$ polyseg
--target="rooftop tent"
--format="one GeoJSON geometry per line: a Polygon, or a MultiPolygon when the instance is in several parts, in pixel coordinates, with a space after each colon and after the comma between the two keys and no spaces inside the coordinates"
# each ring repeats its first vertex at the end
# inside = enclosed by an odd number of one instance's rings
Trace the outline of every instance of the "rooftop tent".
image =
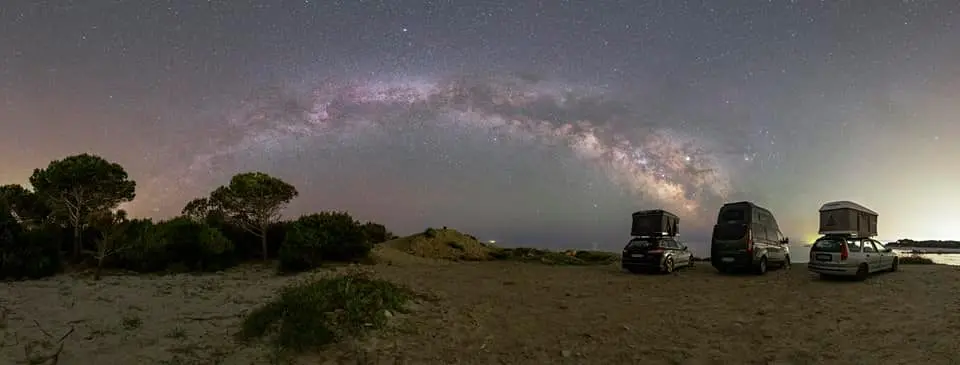
{"type": "Polygon", "coordinates": [[[666,211],[657,209],[659,210],[648,210],[635,212],[632,216],[632,221],[631,236],[657,236],[661,235],[674,236],[678,234],[679,224],[679,219],[677,215],[666,211]]]}
{"type": "Polygon", "coordinates": [[[819,234],[848,234],[863,237],[872,237],[877,236],[877,213],[859,204],[849,201],[837,201],[824,204],[820,209],[820,223],[819,234]]]}

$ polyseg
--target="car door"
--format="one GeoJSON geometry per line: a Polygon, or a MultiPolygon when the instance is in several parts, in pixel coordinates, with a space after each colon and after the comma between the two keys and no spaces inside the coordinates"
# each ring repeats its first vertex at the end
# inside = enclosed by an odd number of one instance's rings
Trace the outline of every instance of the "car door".
{"type": "Polygon", "coordinates": [[[665,249],[669,250],[670,256],[673,260],[675,266],[678,267],[684,265],[680,256],[679,251],[679,246],[675,240],[671,238],[664,238],[662,242],[665,249]]]}
{"type": "Polygon", "coordinates": [[[893,256],[891,252],[886,252],[886,248],[881,242],[871,239],[872,243],[876,248],[878,252],[879,259],[878,268],[883,270],[890,269],[892,266],[893,256]]]}
{"type": "Polygon", "coordinates": [[[867,239],[862,239],[862,250],[864,258],[868,265],[870,272],[878,271],[883,269],[881,265],[880,256],[878,251],[871,240],[867,239]]]}
{"type": "Polygon", "coordinates": [[[680,241],[674,240],[674,244],[676,245],[677,249],[677,254],[676,254],[678,265],[683,265],[685,266],[690,264],[691,256],[687,247],[682,243],[680,241]]]}

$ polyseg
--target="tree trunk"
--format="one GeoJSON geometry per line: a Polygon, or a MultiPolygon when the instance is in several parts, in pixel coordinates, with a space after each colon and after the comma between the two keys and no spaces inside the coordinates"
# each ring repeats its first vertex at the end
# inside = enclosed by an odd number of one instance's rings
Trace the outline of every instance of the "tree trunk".
{"type": "Polygon", "coordinates": [[[260,238],[261,236],[262,255],[263,261],[268,261],[269,257],[268,252],[267,233],[267,229],[265,227],[261,227],[260,238]]]}
{"type": "Polygon", "coordinates": [[[98,261],[96,269],[94,275],[94,280],[97,281],[101,279],[102,269],[103,263],[105,258],[102,254],[99,258],[98,256],[98,261]]]}
{"type": "Polygon", "coordinates": [[[75,223],[73,226],[74,235],[73,233],[73,258],[79,261],[81,255],[82,249],[82,241],[80,225],[75,223]]]}

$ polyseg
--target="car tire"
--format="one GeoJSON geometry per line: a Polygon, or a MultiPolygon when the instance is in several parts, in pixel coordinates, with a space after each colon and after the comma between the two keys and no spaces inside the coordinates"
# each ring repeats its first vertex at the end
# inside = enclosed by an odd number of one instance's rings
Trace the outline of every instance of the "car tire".
{"type": "Polygon", "coordinates": [[[668,257],[665,261],[663,267],[663,272],[669,274],[674,272],[675,270],[675,264],[672,257],[668,257]]]}
{"type": "Polygon", "coordinates": [[[899,262],[899,258],[895,258],[889,271],[891,272],[895,272],[898,271],[899,262]]]}
{"type": "Polygon", "coordinates": [[[855,277],[858,280],[866,280],[869,275],[869,268],[867,264],[862,264],[858,266],[858,268],[855,277]]]}
{"type": "Polygon", "coordinates": [[[790,256],[788,255],[786,255],[784,260],[782,264],[781,262],[780,268],[783,269],[789,270],[791,267],[791,263],[790,256]]]}
{"type": "Polygon", "coordinates": [[[758,275],[765,275],[768,269],[768,261],[766,256],[762,256],[760,259],[759,263],[755,266],[755,273],[758,275]]]}

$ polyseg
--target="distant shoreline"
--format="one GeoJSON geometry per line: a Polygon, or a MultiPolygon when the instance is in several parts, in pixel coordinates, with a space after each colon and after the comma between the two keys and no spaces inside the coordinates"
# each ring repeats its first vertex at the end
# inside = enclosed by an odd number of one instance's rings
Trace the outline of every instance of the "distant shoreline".
{"type": "Polygon", "coordinates": [[[947,241],[933,240],[917,241],[905,239],[894,242],[887,243],[886,246],[892,248],[916,250],[917,251],[926,251],[930,253],[935,253],[935,251],[940,251],[951,253],[960,252],[960,241],[947,241]]]}

